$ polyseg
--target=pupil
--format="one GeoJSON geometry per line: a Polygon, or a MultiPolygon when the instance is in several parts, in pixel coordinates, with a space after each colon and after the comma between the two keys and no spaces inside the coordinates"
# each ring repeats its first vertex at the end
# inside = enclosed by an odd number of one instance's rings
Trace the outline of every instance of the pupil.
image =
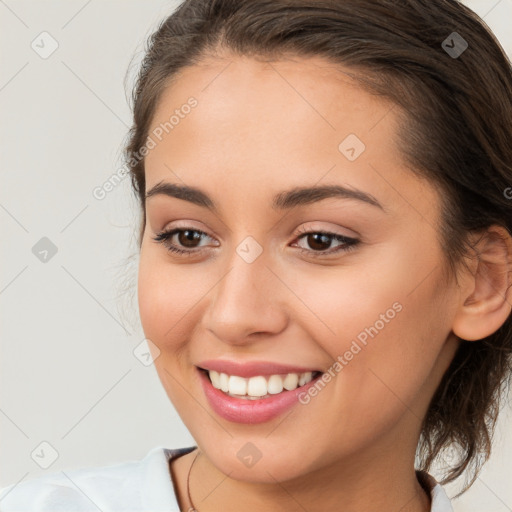
{"type": "Polygon", "coordinates": [[[178,234],[179,243],[186,247],[194,247],[193,242],[199,240],[200,240],[200,235],[197,231],[186,230],[179,233],[178,234]],[[190,245],[190,242],[192,242],[192,245],[190,245]]]}
{"type": "Polygon", "coordinates": [[[330,245],[330,236],[325,234],[319,233],[315,233],[308,236],[308,243],[312,249],[328,249],[330,245]],[[324,247],[326,243],[327,247],[324,247]]]}

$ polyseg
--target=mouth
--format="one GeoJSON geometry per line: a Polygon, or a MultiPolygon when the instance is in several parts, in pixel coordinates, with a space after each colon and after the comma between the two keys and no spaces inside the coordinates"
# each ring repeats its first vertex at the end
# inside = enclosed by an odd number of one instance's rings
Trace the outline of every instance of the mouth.
{"type": "Polygon", "coordinates": [[[303,372],[278,373],[269,375],[261,375],[253,376],[248,378],[237,375],[232,375],[225,373],[198,367],[198,369],[208,380],[213,387],[228,396],[244,400],[256,400],[269,399],[274,396],[299,389],[307,385],[321,376],[323,372],[319,370],[315,370],[303,372]]]}
{"type": "Polygon", "coordinates": [[[212,411],[225,420],[240,424],[257,424],[271,421],[290,409],[298,406],[302,394],[307,393],[309,388],[315,385],[324,373],[317,371],[307,371],[260,375],[260,371],[250,370],[251,375],[243,377],[200,367],[196,367],[198,372],[200,383],[208,403],[212,411]]]}

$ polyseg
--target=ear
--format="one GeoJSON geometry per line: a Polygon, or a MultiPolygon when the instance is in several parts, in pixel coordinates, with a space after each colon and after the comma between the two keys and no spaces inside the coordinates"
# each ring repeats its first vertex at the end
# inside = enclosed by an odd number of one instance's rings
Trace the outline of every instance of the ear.
{"type": "Polygon", "coordinates": [[[474,238],[474,256],[470,262],[470,271],[466,271],[461,281],[461,301],[453,322],[452,330],[459,338],[469,341],[480,340],[496,332],[503,324],[510,315],[512,308],[512,237],[506,229],[497,225],[493,225],[474,238]]]}

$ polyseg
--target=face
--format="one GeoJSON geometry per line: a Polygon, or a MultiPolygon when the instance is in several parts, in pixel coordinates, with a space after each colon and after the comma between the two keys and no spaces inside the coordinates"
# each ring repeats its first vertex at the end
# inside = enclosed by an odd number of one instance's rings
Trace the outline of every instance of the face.
{"type": "Polygon", "coordinates": [[[182,71],[178,79],[165,90],[152,121],[150,149],[146,157],[146,224],[141,248],[138,289],[141,320],[146,337],[151,341],[157,371],[167,394],[199,446],[214,466],[237,479],[264,482],[301,476],[332,466],[347,467],[365,461],[377,464],[400,446],[408,464],[412,459],[427,406],[457,347],[450,329],[458,296],[455,285],[445,278],[443,253],[438,239],[440,199],[434,186],[415,177],[402,160],[397,136],[397,116],[391,104],[364,91],[340,69],[319,58],[281,60],[272,62],[234,56],[208,60],[182,71]],[[213,386],[203,367],[243,379],[212,375],[212,380],[232,393],[269,394],[254,400],[232,397],[213,386]],[[197,188],[203,195],[186,194],[166,185],[197,188]],[[311,371],[311,382],[296,381],[295,374],[311,371]],[[278,392],[282,384],[293,389],[278,392]],[[320,190],[299,193],[306,187],[320,190]],[[258,463],[247,463],[247,454],[258,463]]]}

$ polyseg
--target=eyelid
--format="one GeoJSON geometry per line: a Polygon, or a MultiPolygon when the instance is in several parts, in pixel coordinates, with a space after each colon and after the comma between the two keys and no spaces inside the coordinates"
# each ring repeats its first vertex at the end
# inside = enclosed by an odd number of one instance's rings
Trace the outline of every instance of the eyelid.
{"type": "MultiPolygon", "coordinates": [[[[347,230],[354,234],[350,234],[337,231],[341,227],[320,227],[312,224],[312,222],[303,224],[296,230],[293,236],[297,238],[304,234],[317,233],[325,233],[325,234],[344,237],[350,239],[355,239],[360,240],[361,235],[353,230],[347,230]]],[[[157,231],[157,235],[167,234],[176,230],[189,230],[199,232],[207,236],[212,239],[216,239],[216,237],[212,235],[204,228],[194,226],[191,222],[194,221],[183,221],[176,221],[176,223],[171,226],[167,227],[167,224],[163,229],[157,231]]]]}
{"type": "Polygon", "coordinates": [[[190,221],[182,220],[180,221],[175,221],[175,223],[167,223],[162,229],[155,231],[160,234],[163,233],[168,233],[175,230],[187,230],[196,231],[204,234],[213,239],[217,238],[211,234],[208,230],[202,227],[195,226],[193,223],[197,221],[190,221]]]}
{"type": "Polygon", "coordinates": [[[335,226],[330,223],[332,227],[319,226],[315,224],[311,223],[307,223],[302,225],[297,229],[296,236],[301,235],[307,233],[325,233],[339,236],[351,239],[361,239],[361,235],[357,232],[351,229],[343,228],[340,226],[335,226]],[[345,230],[345,232],[339,231],[343,229],[345,230]]]}

